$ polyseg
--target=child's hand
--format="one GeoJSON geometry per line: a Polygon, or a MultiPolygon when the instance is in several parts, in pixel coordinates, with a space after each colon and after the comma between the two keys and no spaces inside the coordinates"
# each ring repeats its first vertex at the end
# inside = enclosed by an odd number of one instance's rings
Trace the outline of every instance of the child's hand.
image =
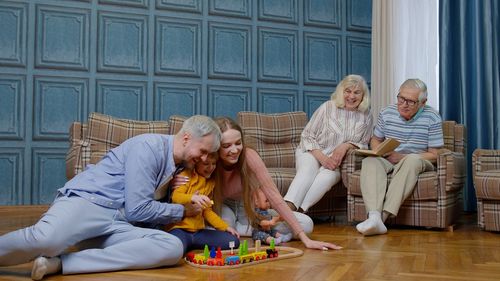
{"type": "Polygon", "coordinates": [[[259,223],[259,224],[264,231],[270,231],[272,226],[276,225],[275,224],[272,220],[261,220],[259,223]]]}
{"type": "Polygon", "coordinates": [[[272,220],[273,226],[277,223],[283,220],[281,217],[282,216],[277,215],[279,216],[272,217],[271,222],[272,220]]]}
{"type": "Polygon", "coordinates": [[[237,237],[238,238],[240,238],[240,236],[238,232],[233,228],[229,226],[228,227],[226,230],[226,232],[228,232],[237,237]]]}
{"type": "Polygon", "coordinates": [[[191,201],[192,203],[197,204],[203,208],[206,208],[211,206],[212,204],[210,198],[204,195],[194,194],[193,196],[192,194],[191,201]]]}

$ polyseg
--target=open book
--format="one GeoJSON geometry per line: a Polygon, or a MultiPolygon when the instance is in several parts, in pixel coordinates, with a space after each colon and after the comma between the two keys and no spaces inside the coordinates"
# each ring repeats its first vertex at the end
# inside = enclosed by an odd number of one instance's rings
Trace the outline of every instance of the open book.
{"type": "Polygon", "coordinates": [[[373,156],[382,156],[387,153],[392,151],[400,145],[400,142],[397,140],[392,138],[388,138],[378,145],[376,149],[372,150],[358,149],[357,152],[364,155],[373,156]]]}

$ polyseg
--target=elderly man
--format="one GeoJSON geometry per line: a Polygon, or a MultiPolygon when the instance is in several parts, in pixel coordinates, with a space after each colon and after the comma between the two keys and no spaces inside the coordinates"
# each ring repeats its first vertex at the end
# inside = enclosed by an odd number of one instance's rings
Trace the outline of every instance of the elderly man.
{"type": "Polygon", "coordinates": [[[357,230],[364,235],[374,235],[387,233],[387,229],[383,222],[390,216],[396,216],[401,205],[408,196],[412,193],[420,173],[434,169],[438,151],[443,145],[442,121],[439,113],[426,104],[427,98],[427,86],[420,79],[408,79],[401,86],[397,98],[397,105],[390,105],[381,111],[370,143],[373,150],[387,138],[397,139],[401,144],[396,150],[381,157],[368,157],[363,159],[361,171],[360,185],[368,218],[356,226],[357,230]],[[388,184],[387,173],[392,173],[392,181],[388,184]]]}
{"type": "Polygon", "coordinates": [[[129,269],[143,269],[176,264],[182,256],[182,242],[176,237],[161,230],[136,227],[134,223],[166,224],[179,221],[185,216],[192,216],[201,213],[201,209],[193,204],[183,205],[163,203],[154,199],[160,188],[172,179],[177,168],[181,166],[191,168],[199,161],[205,161],[209,153],[219,150],[221,136],[220,129],[211,118],[198,115],[187,119],[177,135],[145,134],[130,138],[106,154],[104,158],[95,165],[91,165],[59,189],[57,197],[49,209],[35,225],[0,236],[0,267],[24,263],[35,259],[31,275],[32,279],[39,280],[48,274],[60,272],[67,274],[111,271],[129,269]],[[83,248],[76,252],[64,253],[67,248],[77,244],[83,248]]]}

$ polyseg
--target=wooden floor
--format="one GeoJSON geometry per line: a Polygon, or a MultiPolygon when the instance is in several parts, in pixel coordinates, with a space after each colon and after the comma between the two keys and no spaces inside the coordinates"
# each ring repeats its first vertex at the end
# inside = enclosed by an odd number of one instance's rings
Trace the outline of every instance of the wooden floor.
{"type": "MultiPolygon", "coordinates": [[[[319,251],[306,249],[297,241],[285,245],[303,249],[304,256],[235,269],[219,270],[197,269],[181,262],[173,267],[148,270],[126,271],[109,273],[72,275],[65,276],[59,275],[49,276],[44,280],[70,281],[68,280],[90,281],[187,280],[191,281],[202,280],[218,281],[227,280],[268,280],[277,281],[300,280],[396,280],[400,281],[413,280],[419,281],[430,280],[500,280],[500,234],[482,231],[477,228],[475,214],[464,214],[462,219],[455,227],[455,232],[397,227],[391,227],[388,234],[372,237],[364,237],[356,232],[353,226],[338,218],[335,223],[327,222],[317,224],[312,237],[341,245],[345,249],[337,251],[319,251]]],[[[32,224],[46,208],[38,206],[20,206],[16,207],[0,207],[0,234],[32,224]]],[[[31,263],[12,267],[0,267],[0,280],[30,280],[31,263]]]]}

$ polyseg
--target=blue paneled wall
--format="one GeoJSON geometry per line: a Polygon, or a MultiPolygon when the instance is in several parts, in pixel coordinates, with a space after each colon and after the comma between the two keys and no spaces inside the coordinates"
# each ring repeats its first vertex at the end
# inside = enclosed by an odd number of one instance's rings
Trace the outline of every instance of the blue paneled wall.
{"type": "Polygon", "coordinates": [[[65,183],[65,157],[68,146],[68,128],[73,121],[85,121],[90,112],[96,111],[122,118],[145,120],[166,120],[173,114],[189,115],[196,114],[236,116],[237,111],[249,110],[269,113],[302,110],[311,115],[318,106],[327,99],[343,76],[350,73],[362,74],[370,82],[371,56],[371,0],[74,0],[18,0],[0,2],[0,145],[0,204],[5,205],[50,203],[55,195],[55,190],[65,183]]]}

